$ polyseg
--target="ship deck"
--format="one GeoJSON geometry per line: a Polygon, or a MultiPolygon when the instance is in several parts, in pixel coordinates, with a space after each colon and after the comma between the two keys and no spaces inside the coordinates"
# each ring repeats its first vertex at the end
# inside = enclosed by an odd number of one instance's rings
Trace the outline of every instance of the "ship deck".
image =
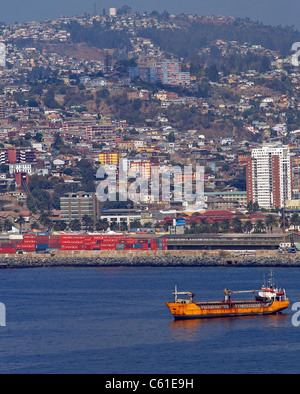
{"type": "Polygon", "coordinates": [[[241,300],[237,301],[230,301],[224,302],[226,301],[206,302],[195,302],[196,305],[202,309],[218,309],[231,308],[229,309],[236,308],[257,308],[268,307],[272,305],[272,301],[268,301],[264,302],[265,301],[247,300],[241,300]]]}

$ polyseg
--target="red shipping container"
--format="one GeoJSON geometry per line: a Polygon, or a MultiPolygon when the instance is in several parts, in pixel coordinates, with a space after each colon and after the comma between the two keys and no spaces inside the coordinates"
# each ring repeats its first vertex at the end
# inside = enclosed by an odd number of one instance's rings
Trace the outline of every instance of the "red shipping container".
{"type": "Polygon", "coordinates": [[[12,244],[17,244],[23,242],[23,238],[19,239],[12,239],[8,242],[12,244]]]}
{"type": "Polygon", "coordinates": [[[85,237],[85,235],[61,235],[61,239],[84,239],[85,237]]]}
{"type": "Polygon", "coordinates": [[[13,248],[14,246],[14,244],[10,243],[2,243],[0,246],[2,248],[13,248]]]}
{"type": "Polygon", "coordinates": [[[48,245],[49,243],[49,241],[43,240],[39,241],[38,242],[37,240],[36,245],[48,245]]]}
{"type": "Polygon", "coordinates": [[[70,245],[74,246],[83,245],[84,243],[80,241],[81,242],[67,242],[61,241],[61,244],[64,245],[70,245]]]}
{"type": "Polygon", "coordinates": [[[0,253],[7,254],[13,254],[17,251],[13,248],[0,248],[0,253]]]}
{"type": "Polygon", "coordinates": [[[27,240],[25,241],[32,240],[30,241],[35,241],[36,237],[35,235],[24,235],[23,237],[24,241],[27,240]]]}
{"type": "Polygon", "coordinates": [[[73,247],[69,246],[70,247],[63,247],[63,246],[59,249],[62,250],[66,250],[64,251],[73,250],[81,250],[77,247],[73,247]]]}

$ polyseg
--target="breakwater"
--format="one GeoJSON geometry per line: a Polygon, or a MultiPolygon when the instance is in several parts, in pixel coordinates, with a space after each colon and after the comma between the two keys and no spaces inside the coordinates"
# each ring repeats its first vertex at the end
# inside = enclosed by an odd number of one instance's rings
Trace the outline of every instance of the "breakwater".
{"type": "Polygon", "coordinates": [[[246,256],[237,257],[214,255],[196,255],[191,254],[187,255],[161,254],[149,256],[138,255],[92,256],[40,256],[36,255],[28,256],[24,255],[18,256],[0,257],[0,269],[18,269],[44,267],[227,267],[231,266],[240,267],[300,267],[300,259],[295,255],[284,255],[246,256]]]}

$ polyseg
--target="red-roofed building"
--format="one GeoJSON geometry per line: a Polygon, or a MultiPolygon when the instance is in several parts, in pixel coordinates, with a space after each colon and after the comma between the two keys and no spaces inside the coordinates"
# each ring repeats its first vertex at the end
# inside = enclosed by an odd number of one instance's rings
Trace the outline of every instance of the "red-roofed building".
{"type": "Polygon", "coordinates": [[[215,221],[221,221],[226,219],[228,220],[232,220],[236,215],[236,214],[230,211],[206,211],[205,213],[201,214],[201,218],[204,219],[212,219],[215,221]]]}

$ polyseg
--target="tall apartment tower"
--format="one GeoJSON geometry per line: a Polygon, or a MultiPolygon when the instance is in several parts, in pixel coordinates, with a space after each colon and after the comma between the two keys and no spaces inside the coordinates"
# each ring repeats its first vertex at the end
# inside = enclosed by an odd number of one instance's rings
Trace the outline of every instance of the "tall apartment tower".
{"type": "Polygon", "coordinates": [[[6,45],[2,43],[0,43],[0,67],[1,67],[5,68],[6,66],[6,45]]]}
{"type": "Polygon", "coordinates": [[[292,200],[292,170],[290,150],[287,146],[278,147],[269,145],[265,145],[258,149],[253,149],[251,153],[251,158],[248,158],[246,175],[247,181],[247,201],[257,202],[261,208],[271,209],[277,207],[282,208],[286,200],[292,200]]]}

